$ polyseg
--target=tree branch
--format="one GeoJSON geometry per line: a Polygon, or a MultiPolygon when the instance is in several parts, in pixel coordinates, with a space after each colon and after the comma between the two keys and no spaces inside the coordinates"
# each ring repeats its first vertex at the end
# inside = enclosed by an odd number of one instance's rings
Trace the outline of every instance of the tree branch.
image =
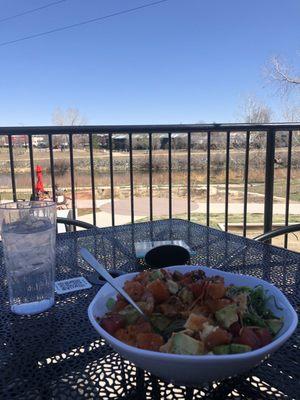
{"type": "Polygon", "coordinates": [[[271,61],[271,71],[270,76],[272,80],[287,84],[294,85],[300,85],[300,77],[298,76],[292,76],[290,72],[290,67],[288,67],[281,61],[276,57],[273,57],[271,61]]]}

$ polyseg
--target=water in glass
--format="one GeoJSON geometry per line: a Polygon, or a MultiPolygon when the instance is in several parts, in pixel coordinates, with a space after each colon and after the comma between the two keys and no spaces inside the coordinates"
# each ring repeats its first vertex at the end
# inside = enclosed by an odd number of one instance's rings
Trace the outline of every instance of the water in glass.
{"type": "Polygon", "coordinates": [[[33,314],[41,312],[52,306],[54,302],[54,276],[55,254],[55,225],[47,218],[38,218],[29,215],[24,218],[3,226],[2,228],[5,262],[6,266],[10,300],[12,311],[17,314],[33,314]]]}

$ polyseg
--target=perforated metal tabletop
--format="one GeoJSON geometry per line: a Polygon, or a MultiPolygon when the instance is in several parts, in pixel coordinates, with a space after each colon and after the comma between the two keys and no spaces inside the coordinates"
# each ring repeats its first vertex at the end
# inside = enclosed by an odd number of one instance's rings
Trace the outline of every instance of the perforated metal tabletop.
{"type": "MultiPolygon", "coordinates": [[[[284,346],[260,366],[245,375],[195,388],[187,388],[163,382],[122,359],[99,337],[88,321],[87,308],[99,287],[94,284],[92,288],[63,295],[56,295],[55,306],[46,312],[33,316],[18,316],[11,313],[9,308],[2,247],[0,243],[0,395],[2,399],[166,399],[300,399],[300,349],[299,329],[284,346]]],[[[291,252],[182,220],[166,220],[62,234],[57,235],[57,259],[56,280],[82,276],[89,277],[93,271],[78,257],[78,247],[85,246],[101,260],[109,270],[130,271],[139,270],[143,266],[135,259],[134,242],[153,240],[184,240],[193,250],[192,263],[255,276],[270,281],[285,293],[295,308],[299,311],[300,299],[300,254],[291,252]]]]}

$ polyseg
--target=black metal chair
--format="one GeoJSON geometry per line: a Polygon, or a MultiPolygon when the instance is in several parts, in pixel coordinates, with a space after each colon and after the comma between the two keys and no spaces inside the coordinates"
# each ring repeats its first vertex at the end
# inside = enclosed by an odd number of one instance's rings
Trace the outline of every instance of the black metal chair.
{"type": "Polygon", "coordinates": [[[91,229],[95,228],[95,226],[86,222],[73,219],[66,218],[62,217],[57,217],[57,223],[59,223],[64,224],[66,228],[66,232],[68,232],[72,231],[77,227],[83,228],[86,229],[91,229]]]}
{"type": "Polygon", "coordinates": [[[290,233],[294,233],[295,232],[300,231],[300,224],[293,224],[291,225],[282,227],[277,229],[260,235],[254,238],[254,239],[262,242],[266,242],[267,241],[278,236],[283,235],[290,233]]]}
{"type": "MultiPolygon", "coordinates": [[[[93,229],[97,228],[96,226],[83,221],[72,219],[61,217],[57,217],[57,223],[59,223],[64,224],[66,228],[66,232],[71,232],[74,228],[78,227],[86,229],[93,229]]],[[[102,278],[97,272],[93,272],[86,276],[86,277],[89,282],[94,285],[95,284],[101,286],[107,282],[102,279],[102,278]]],[[[117,277],[125,273],[124,271],[120,270],[110,270],[109,272],[113,277],[117,277]]]]}

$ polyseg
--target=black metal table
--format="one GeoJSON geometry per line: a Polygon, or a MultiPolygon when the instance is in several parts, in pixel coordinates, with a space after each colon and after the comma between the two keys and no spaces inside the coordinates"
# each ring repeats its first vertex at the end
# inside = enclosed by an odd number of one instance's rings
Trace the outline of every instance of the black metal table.
{"type": "MultiPolygon", "coordinates": [[[[277,398],[300,399],[300,349],[299,329],[293,336],[278,352],[260,366],[243,376],[194,388],[179,387],[160,381],[146,372],[137,369],[129,362],[120,358],[97,334],[88,321],[87,307],[99,288],[96,284],[92,288],[63,295],[57,295],[55,305],[49,311],[33,316],[16,316],[9,311],[2,248],[0,243],[0,274],[1,278],[0,327],[0,399],[7,399],[142,399],[273,399],[277,398]]],[[[57,280],[80,276],[88,277],[92,272],[78,257],[78,248],[83,245],[95,254],[109,270],[132,271],[143,267],[136,259],[134,253],[134,241],[183,239],[194,251],[192,263],[253,275],[271,281],[284,292],[297,310],[300,303],[300,254],[291,252],[182,220],[165,220],[153,222],[61,234],[57,238],[57,280]]]]}

